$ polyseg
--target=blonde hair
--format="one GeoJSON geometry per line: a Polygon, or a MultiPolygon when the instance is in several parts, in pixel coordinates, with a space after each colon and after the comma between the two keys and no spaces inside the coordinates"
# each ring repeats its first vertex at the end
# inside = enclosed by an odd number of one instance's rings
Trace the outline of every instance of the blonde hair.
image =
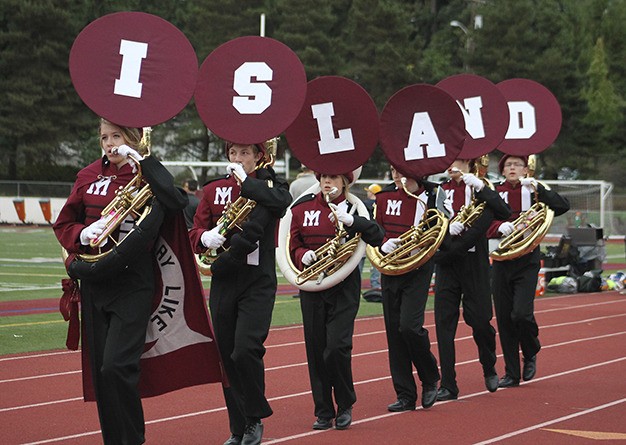
{"type": "Polygon", "coordinates": [[[126,143],[126,144],[135,149],[142,155],[146,155],[148,152],[148,148],[145,144],[143,140],[143,129],[139,128],[131,127],[126,127],[119,125],[104,118],[100,118],[99,126],[97,131],[100,131],[102,125],[105,124],[111,125],[119,128],[126,143]]]}

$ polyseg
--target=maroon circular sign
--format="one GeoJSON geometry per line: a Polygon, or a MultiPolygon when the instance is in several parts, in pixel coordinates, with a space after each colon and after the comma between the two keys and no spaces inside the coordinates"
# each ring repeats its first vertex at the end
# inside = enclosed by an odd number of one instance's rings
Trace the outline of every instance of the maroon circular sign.
{"type": "Polygon", "coordinates": [[[562,120],[561,108],[555,96],[545,87],[539,83],[528,79],[510,79],[498,83],[497,87],[502,93],[507,101],[510,115],[508,130],[503,141],[497,149],[507,154],[524,156],[541,152],[550,146],[556,139],[560,131],[562,120]]]}
{"type": "Polygon", "coordinates": [[[442,80],[436,86],[444,90],[454,98],[462,111],[464,117],[465,127],[468,135],[458,158],[463,159],[475,159],[494,150],[502,141],[509,125],[508,108],[506,100],[495,84],[483,77],[471,74],[458,74],[442,80]]]}
{"type": "Polygon", "coordinates": [[[298,57],[289,47],[274,39],[256,36],[248,36],[234,39],[223,44],[213,51],[202,64],[195,96],[196,107],[202,120],[209,129],[224,140],[240,143],[251,144],[268,140],[282,133],[293,121],[299,113],[306,94],[306,76],[304,68],[298,57]]]}
{"type": "Polygon", "coordinates": [[[428,84],[416,84],[404,88],[397,92],[389,99],[382,112],[380,132],[382,148],[389,161],[399,172],[408,177],[418,178],[445,171],[458,156],[462,149],[466,134],[462,112],[454,99],[442,89],[428,84]]]}
{"type": "Polygon", "coordinates": [[[333,175],[346,173],[363,165],[371,156],[377,144],[379,124],[377,108],[366,90],[352,80],[337,76],[327,76],[317,78],[309,82],[305,101],[299,115],[285,133],[289,146],[298,160],[316,172],[333,175]]]}
{"type": "Polygon", "coordinates": [[[193,48],[183,33],[168,21],[154,15],[138,12],[120,12],[101,17],[84,28],[75,40],[70,53],[69,65],[71,78],[77,92],[86,105],[95,113],[119,125],[134,127],[152,126],[164,122],[176,115],[189,103],[196,86],[198,67],[197,57],[193,48]]]}

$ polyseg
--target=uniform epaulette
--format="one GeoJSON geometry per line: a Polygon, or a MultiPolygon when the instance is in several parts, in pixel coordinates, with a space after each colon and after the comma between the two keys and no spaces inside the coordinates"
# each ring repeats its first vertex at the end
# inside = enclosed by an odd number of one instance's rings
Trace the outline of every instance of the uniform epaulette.
{"type": "Polygon", "coordinates": [[[386,192],[395,192],[397,189],[395,185],[395,183],[391,182],[393,183],[388,184],[384,187],[382,189],[379,193],[386,192]]]}
{"type": "Polygon", "coordinates": [[[229,177],[228,175],[222,175],[224,176],[220,176],[208,179],[203,185],[203,187],[204,187],[213,182],[219,180],[225,179],[229,177]]]}
{"type": "Polygon", "coordinates": [[[294,207],[301,204],[305,202],[308,202],[314,199],[316,195],[313,193],[310,193],[303,195],[296,200],[292,205],[291,207],[294,207]]]}

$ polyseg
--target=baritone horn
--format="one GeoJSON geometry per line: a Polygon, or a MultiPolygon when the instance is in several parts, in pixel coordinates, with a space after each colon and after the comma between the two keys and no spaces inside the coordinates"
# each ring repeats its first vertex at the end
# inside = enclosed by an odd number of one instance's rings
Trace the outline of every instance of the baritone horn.
{"type": "MultiPolygon", "coordinates": [[[[311,265],[299,270],[293,262],[290,252],[290,230],[292,218],[291,208],[280,221],[279,229],[278,246],[276,250],[276,259],[283,276],[292,284],[301,290],[309,292],[316,292],[328,289],[343,281],[358,265],[365,252],[365,243],[359,234],[349,239],[347,237],[348,233],[335,215],[336,233],[334,237],[328,240],[314,252],[317,258],[311,265]]],[[[350,193],[346,193],[346,198],[352,206],[351,211],[367,219],[370,218],[368,210],[359,198],[350,193]]],[[[320,191],[320,185],[316,184],[308,189],[307,192],[316,193],[320,191]]],[[[324,197],[328,203],[330,193],[324,197]]]]}
{"type": "MultiPolygon", "coordinates": [[[[316,277],[316,284],[320,285],[325,278],[340,270],[343,265],[354,253],[359,243],[361,238],[360,234],[347,241],[346,240],[348,234],[343,225],[338,219],[334,209],[330,207],[331,211],[335,217],[336,231],[336,235],[314,251],[317,259],[309,266],[306,266],[303,270],[297,273],[295,281],[297,285],[301,285],[310,280],[316,277]]],[[[325,199],[328,205],[330,202],[330,195],[337,193],[338,189],[335,186],[331,191],[325,195],[325,199]]]]}
{"type": "MultiPolygon", "coordinates": [[[[513,232],[501,240],[497,248],[489,254],[493,260],[500,261],[512,260],[518,258],[527,254],[534,250],[541,242],[547,233],[552,223],[554,216],[554,211],[549,208],[548,205],[538,200],[538,182],[534,191],[535,201],[529,209],[521,213],[512,223],[515,228],[513,232]]],[[[542,186],[549,190],[548,184],[541,183],[542,186]]]]}
{"type": "MultiPolygon", "coordinates": [[[[459,211],[450,221],[450,223],[455,222],[460,222],[467,228],[471,227],[476,220],[480,217],[486,206],[486,202],[480,202],[480,204],[473,193],[472,198],[469,204],[463,205],[459,211]]],[[[478,159],[474,166],[472,173],[482,180],[485,186],[493,190],[495,189],[492,183],[487,178],[480,174],[480,169],[479,165],[483,165],[484,160],[487,155],[485,155],[478,159]]],[[[453,171],[459,172],[462,176],[463,172],[455,168],[453,171]]],[[[487,160],[487,166],[488,164],[488,158],[487,160]]]]}
{"type": "Polygon", "coordinates": [[[424,211],[423,215],[417,226],[413,226],[401,235],[398,247],[388,254],[383,254],[377,247],[367,246],[366,251],[369,261],[382,273],[388,275],[401,275],[420,267],[428,261],[435,253],[443,241],[448,229],[449,220],[439,209],[427,209],[426,204],[406,188],[406,178],[402,178],[402,186],[407,195],[418,200],[419,205],[423,205],[424,211]]]}
{"type": "MultiPolygon", "coordinates": [[[[255,206],[256,202],[240,195],[234,202],[226,204],[222,214],[216,223],[216,226],[220,227],[219,231],[220,235],[225,236],[230,233],[236,228],[241,230],[241,225],[247,220],[248,216],[255,206]]],[[[208,249],[203,253],[195,255],[196,263],[201,274],[207,276],[211,276],[211,266],[221,253],[227,249],[220,248],[216,250],[212,249],[208,249]]],[[[257,165],[256,170],[269,166],[273,166],[276,158],[278,142],[278,137],[265,141],[265,155],[257,165]]],[[[237,182],[241,185],[242,179],[233,170],[233,174],[237,182]]],[[[268,186],[273,188],[273,180],[267,179],[268,186]]]]}
{"type": "MultiPolygon", "coordinates": [[[[105,221],[105,226],[102,233],[96,238],[90,241],[90,247],[99,249],[99,254],[77,254],[78,259],[88,262],[95,262],[109,254],[110,250],[102,252],[101,248],[109,238],[115,245],[121,244],[128,235],[118,241],[114,239],[113,234],[128,217],[135,219],[135,225],[139,225],[149,213],[151,209],[150,201],[153,195],[150,186],[143,179],[140,160],[132,156],[128,156],[136,167],[137,173],[126,186],[120,187],[116,192],[116,197],[101,211],[101,216],[105,221]]],[[[145,156],[150,156],[150,127],[144,127],[140,147],[147,152],[145,156]]],[[[113,152],[117,153],[117,148],[113,148],[113,152]]]]}

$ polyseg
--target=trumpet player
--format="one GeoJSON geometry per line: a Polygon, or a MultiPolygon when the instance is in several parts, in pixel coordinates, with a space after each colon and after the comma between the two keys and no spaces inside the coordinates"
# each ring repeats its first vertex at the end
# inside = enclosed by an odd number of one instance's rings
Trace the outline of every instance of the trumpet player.
{"type": "Polygon", "coordinates": [[[263,433],[262,419],[272,415],[272,410],[265,396],[264,362],[265,349],[263,344],[268,335],[277,286],[275,263],[276,224],[292,200],[286,180],[277,176],[267,161],[266,144],[241,144],[228,142],[225,147],[228,159],[227,176],[208,182],[203,189],[203,196],[197,208],[193,228],[188,232],[195,253],[202,253],[209,249],[228,247],[211,265],[212,276],[209,301],[210,312],[218,346],[230,386],[223,389],[228,412],[231,436],[224,444],[260,444],[263,433]],[[240,196],[257,203],[240,228],[226,233],[216,224],[227,204],[235,201],[240,196]]]}
{"type": "MultiPolygon", "coordinates": [[[[355,319],[359,308],[361,283],[360,271],[355,263],[353,270],[347,270],[347,277],[326,290],[312,292],[300,290],[300,299],[309,374],[314,404],[314,414],[317,418],[313,425],[314,430],[325,430],[334,427],[340,430],[347,429],[352,421],[352,408],[356,400],[351,364],[352,339],[355,319]]],[[[289,249],[292,260],[298,269],[302,270],[320,260],[315,252],[342,229],[346,231],[345,242],[360,234],[362,240],[371,245],[379,245],[383,236],[382,228],[375,222],[355,213],[355,205],[346,199],[350,185],[355,180],[355,172],[340,175],[318,174],[321,192],[302,195],[291,208],[292,214],[289,249]]]]}
{"type": "Polygon", "coordinates": [[[448,170],[450,179],[441,185],[451,200],[454,213],[458,215],[462,208],[472,208],[480,214],[464,220],[454,217],[449,226],[449,234],[434,258],[436,265],[435,288],[435,318],[441,374],[441,381],[437,396],[438,401],[457,399],[459,391],[456,379],[454,342],[462,303],[464,320],[472,329],[472,335],[478,349],[479,360],[482,367],[485,386],[491,393],[498,389],[498,377],[495,369],[496,357],[496,334],[491,322],[493,315],[491,297],[489,253],[486,232],[494,218],[507,220],[511,213],[509,208],[499,195],[482,180],[470,172],[474,166],[474,161],[457,159],[448,170]],[[476,209],[482,204],[482,213],[476,209]]]}
{"type": "MultiPolygon", "coordinates": [[[[413,365],[416,369],[422,386],[422,408],[429,408],[435,403],[437,395],[437,383],[440,378],[436,359],[431,351],[428,330],[424,328],[424,315],[434,264],[431,259],[420,267],[399,275],[390,275],[381,270],[381,279],[384,317],[389,353],[389,363],[393,386],[397,397],[396,401],[388,405],[388,410],[392,412],[415,410],[417,398],[417,387],[413,375],[413,365]]],[[[376,221],[385,229],[385,236],[380,249],[383,254],[388,254],[400,247],[400,236],[412,226],[417,226],[426,208],[435,208],[439,197],[443,196],[443,192],[438,185],[430,182],[406,178],[392,166],[391,175],[394,183],[384,188],[376,194],[376,221]]]]}
{"type": "MultiPolygon", "coordinates": [[[[535,377],[537,354],[541,347],[538,336],[539,330],[534,314],[534,298],[540,264],[540,252],[538,246],[531,252],[513,259],[493,262],[493,283],[492,288],[499,335],[505,363],[505,375],[499,380],[499,388],[518,386],[521,377],[525,382],[535,377]],[[520,373],[520,348],[522,353],[523,369],[520,373]]],[[[513,211],[509,219],[493,220],[487,235],[492,238],[506,237],[517,230],[524,230],[512,223],[524,212],[530,208],[536,198],[547,205],[558,216],[569,210],[569,201],[557,193],[546,188],[532,177],[528,177],[528,157],[505,154],[499,162],[499,169],[505,180],[496,186],[496,190],[513,211]]]]}
{"type": "MultiPolygon", "coordinates": [[[[162,164],[152,156],[143,157],[148,152],[141,142],[143,129],[120,126],[100,118],[99,131],[100,144],[105,156],[79,171],[71,193],[53,225],[53,230],[60,243],[70,254],[66,263],[71,278],[80,278],[81,308],[83,327],[83,354],[88,355],[84,361],[90,369],[104,444],[140,444],[145,442],[145,428],[143,410],[138,386],[140,374],[140,357],[143,352],[151,312],[156,279],[153,267],[153,245],[163,220],[163,209],[169,212],[182,211],[188,200],[174,185],[172,177],[162,164]],[[106,266],[99,267],[99,275],[91,278],[74,276],[73,259],[76,254],[98,254],[99,247],[89,247],[107,228],[108,220],[101,216],[101,211],[115,198],[117,189],[130,183],[134,177],[139,162],[144,178],[149,184],[156,199],[152,204],[152,210],[146,219],[150,224],[142,224],[141,236],[133,241],[132,248],[114,249],[107,257],[106,266]]],[[[111,238],[121,240],[135,222],[130,217],[112,232],[111,238]]],[[[115,243],[103,238],[99,248],[104,252],[111,251],[115,243]]]]}

